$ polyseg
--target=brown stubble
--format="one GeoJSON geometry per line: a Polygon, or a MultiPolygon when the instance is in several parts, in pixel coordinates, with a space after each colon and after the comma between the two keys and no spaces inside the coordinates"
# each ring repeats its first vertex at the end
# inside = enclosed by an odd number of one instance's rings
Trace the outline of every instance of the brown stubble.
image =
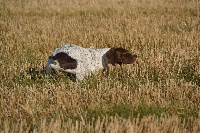
{"type": "Polygon", "coordinates": [[[1,1],[0,14],[0,65],[1,69],[0,74],[1,79],[0,84],[0,119],[0,131],[20,132],[32,130],[36,132],[66,131],[71,132],[101,132],[105,131],[136,132],[163,132],[167,130],[173,132],[199,131],[199,117],[192,114],[199,114],[199,88],[197,80],[187,79],[187,73],[194,69],[193,75],[197,76],[200,72],[199,51],[199,12],[200,6],[198,1],[151,1],[147,2],[133,1],[80,1],[65,0],[55,1],[51,0],[37,1],[1,1]],[[46,63],[48,57],[55,48],[66,43],[73,43],[85,47],[97,48],[112,47],[123,47],[138,55],[137,61],[132,65],[123,65],[124,72],[121,78],[116,77],[120,71],[120,66],[118,65],[114,68],[110,65],[110,75],[106,77],[100,73],[96,76],[89,77],[84,83],[78,84],[66,78],[54,77],[50,79],[41,78],[37,77],[33,78],[26,71],[29,67],[36,68],[40,71],[46,63]],[[149,105],[157,105],[166,109],[160,118],[151,114],[140,119],[139,116],[128,119],[110,114],[111,110],[114,105],[119,105],[124,104],[129,106],[133,109],[138,109],[143,102],[149,105]],[[92,120],[88,120],[87,115],[90,110],[95,110],[100,108],[107,113],[102,119],[92,120]],[[180,121],[185,114],[185,123],[180,121]],[[186,66],[190,66],[189,69],[183,70],[186,66]],[[103,123],[106,123],[103,128],[103,123]]]}

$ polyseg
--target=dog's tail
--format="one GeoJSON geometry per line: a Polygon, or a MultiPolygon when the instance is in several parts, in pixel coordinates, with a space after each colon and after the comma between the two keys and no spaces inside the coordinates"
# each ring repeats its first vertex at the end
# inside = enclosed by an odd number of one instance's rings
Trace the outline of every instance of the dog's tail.
{"type": "Polygon", "coordinates": [[[49,55],[49,59],[51,59],[55,60],[55,56],[51,55],[50,57],[49,55]]]}

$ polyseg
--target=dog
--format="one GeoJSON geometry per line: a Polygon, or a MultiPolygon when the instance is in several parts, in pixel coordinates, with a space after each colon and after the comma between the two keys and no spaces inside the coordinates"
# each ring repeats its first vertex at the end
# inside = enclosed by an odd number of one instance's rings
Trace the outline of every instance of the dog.
{"type": "Polygon", "coordinates": [[[64,71],[65,72],[75,74],[76,78],[76,82],[79,82],[83,80],[85,76],[96,73],[99,69],[103,69],[104,73],[105,71],[108,76],[109,70],[108,64],[112,64],[114,67],[117,63],[121,66],[123,64],[131,64],[135,62],[137,57],[137,55],[136,54],[132,54],[127,50],[123,48],[119,47],[107,48],[97,48],[99,49],[91,48],[86,48],[78,46],[74,44],[67,44],[55,49],[51,56],[49,56],[46,68],[46,72],[47,78],[51,72],[52,69],[56,71],[57,75],[64,71]]]}

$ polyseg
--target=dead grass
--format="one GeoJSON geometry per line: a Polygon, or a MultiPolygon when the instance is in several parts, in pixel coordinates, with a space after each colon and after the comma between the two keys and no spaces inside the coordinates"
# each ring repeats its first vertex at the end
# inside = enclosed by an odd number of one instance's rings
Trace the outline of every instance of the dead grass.
{"type": "Polygon", "coordinates": [[[98,0],[77,1],[71,0],[56,0],[58,1],[48,0],[39,1],[33,0],[0,0],[0,65],[1,69],[0,74],[0,132],[182,132],[198,132],[200,129],[199,109],[200,105],[200,62],[199,60],[200,42],[199,38],[200,34],[200,3],[196,0],[192,1],[178,0],[146,0],[142,1],[134,0],[98,0]],[[115,68],[117,72],[113,71],[108,77],[104,77],[100,72],[97,76],[88,77],[82,84],[77,84],[65,76],[61,77],[54,76],[49,79],[45,79],[42,66],[45,65],[47,58],[55,48],[66,43],[71,43],[86,47],[91,47],[96,48],[105,47],[122,46],[139,55],[139,57],[136,63],[132,65],[123,66],[125,71],[122,75],[119,67],[115,68]],[[33,73],[28,72],[30,67],[35,68],[33,73]]]}

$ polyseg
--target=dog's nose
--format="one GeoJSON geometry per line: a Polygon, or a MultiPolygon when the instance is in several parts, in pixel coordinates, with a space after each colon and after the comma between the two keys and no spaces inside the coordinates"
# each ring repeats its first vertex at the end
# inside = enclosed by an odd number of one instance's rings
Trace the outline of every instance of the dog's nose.
{"type": "Polygon", "coordinates": [[[135,54],[131,55],[135,58],[139,57],[135,54]]]}

